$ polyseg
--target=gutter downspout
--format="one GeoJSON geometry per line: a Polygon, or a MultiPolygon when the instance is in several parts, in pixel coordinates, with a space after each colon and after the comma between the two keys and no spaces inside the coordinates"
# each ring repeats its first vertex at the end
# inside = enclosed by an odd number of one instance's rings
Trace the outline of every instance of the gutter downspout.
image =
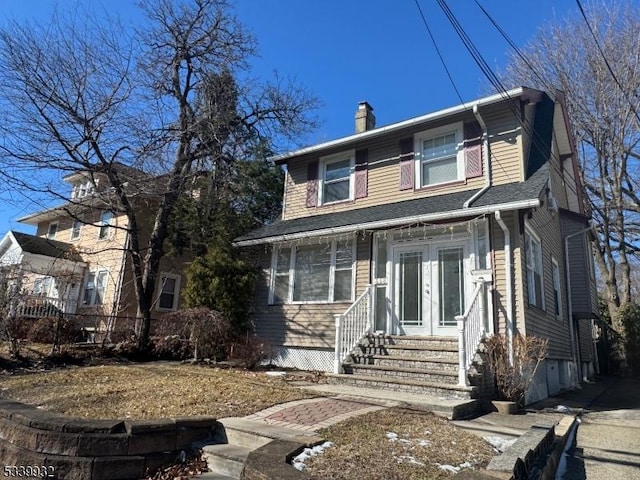
{"type": "Polygon", "coordinates": [[[511,244],[510,234],[509,230],[501,216],[501,211],[495,211],[495,219],[502,230],[504,235],[505,272],[506,286],[506,326],[509,349],[509,360],[512,365],[513,363],[513,337],[514,333],[513,316],[513,287],[512,283],[513,279],[512,271],[511,244]]]}
{"type": "Polygon", "coordinates": [[[570,277],[569,245],[569,240],[572,238],[590,231],[594,227],[590,226],[588,227],[568,235],[564,236],[565,258],[565,264],[566,276],[565,280],[567,288],[569,325],[570,329],[570,336],[573,360],[576,364],[577,375],[579,384],[582,377],[582,372],[581,361],[578,347],[576,341],[574,329],[572,298],[572,293],[570,277]]]}
{"type": "Polygon", "coordinates": [[[478,109],[478,105],[477,103],[473,105],[473,112],[482,129],[483,135],[483,148],[485,155],[483,155],[483,166],[485,174],[485,183],[484,187],[473,195],[463,203],[463,209],[470,208],[468,207],[491,187],[490,155],[491,157],[490,145],[488,131],[487,127],[480,114],[478,109]]]}

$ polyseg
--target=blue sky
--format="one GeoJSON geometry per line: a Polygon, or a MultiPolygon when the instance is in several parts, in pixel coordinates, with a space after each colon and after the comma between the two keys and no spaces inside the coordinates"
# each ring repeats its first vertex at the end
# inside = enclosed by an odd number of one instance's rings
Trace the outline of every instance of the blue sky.
{"type": "MultiPolygon", "coordinates": [[[[322,123],[319,129],[308,136],[311,144],[353,134],[355,109],[359,101],[366,100],[373,106],[378,126],[391,123],[458,104],[459,100],[443,68],[425,28],[414,0],[237,0],[236,14],[258,39],[260,57],[252,59],[253,75],[267,78],[276,70],[280,75],[293,77],[319,98],[322,106],[317,113],[322,123]]],[[[458,89],[466,102],[488,92],[487,82],[462,45],[435,0],[418,0],[458,89]]],[[[577,9],[575,0],[480,0],[484,6],[518,46],[524,46],[539,26],[556,18],[562,18],[577,9]]],[[[508,45],[471,0],[450,0],[448,4],[489,64],[496,70],[504,67],[508,45]]],[[[47,0],[0,0],[0,26],[8,19],[46,21],[55,3],[47,0]]],[[[15,219],[42,208],[15,194],[0,197],[0,236],[10,229],[33,233],[33,227],[18,223],[15,219]]],[[[121,16],[125,23],[134,24],[142,19],[133,0],[104,0],[110,13],[121,16]]],[[[72,4],[61,0],[58,5],[72,4]]]]}

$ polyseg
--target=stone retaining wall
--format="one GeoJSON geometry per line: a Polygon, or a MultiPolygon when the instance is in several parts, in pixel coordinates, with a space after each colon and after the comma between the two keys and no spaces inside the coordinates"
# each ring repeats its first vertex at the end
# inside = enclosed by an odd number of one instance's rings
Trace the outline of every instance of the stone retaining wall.
{"type": "Polygon", "coordinates": [[[18,477],[23,478],[44,478],[36,473],[44,470],[53,476],[45,477],[63,480],[114,480],[137,479],[162,466],[174,462],[182,450],[189,449],[193,443],[211,438],[218,424],[214,417],[194,417],[176,418],[148,421],[73,419],[10,400],[0,399],[0,453],[1,465],[0,478],[18,477]],[[13,467],[26,467],[20,472],[13,467]]]}

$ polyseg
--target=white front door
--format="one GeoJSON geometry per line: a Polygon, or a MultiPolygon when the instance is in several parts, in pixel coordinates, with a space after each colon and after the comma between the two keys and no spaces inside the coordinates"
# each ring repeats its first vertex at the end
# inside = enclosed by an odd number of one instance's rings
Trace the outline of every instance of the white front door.
{"type": "Polygon", "coordinates": [[[394,320],[394,333],[406,335],[423,335],[456,336],[456,323],[455,316],[461,314],[465,307],[465,288],[469,275],[467,242],[461,241],[452,242],[432,242],[428,244],[398,245],[393,248],[394,274],[393,288],[394,320]]]}

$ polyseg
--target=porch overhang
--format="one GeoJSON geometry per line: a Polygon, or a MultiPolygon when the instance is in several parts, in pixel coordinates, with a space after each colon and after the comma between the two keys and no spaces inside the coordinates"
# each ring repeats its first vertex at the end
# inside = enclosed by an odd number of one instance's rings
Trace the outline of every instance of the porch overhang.
{"type": "MultiPolygon", "coordinates": [[[[399,217],[375,221],[371,221],[317,229],[266,236],[262,237],[245,239],[241,237],[234,242],[234,246],[243,247],[264,244],[283,242],[304,238],[335,235],[348,233],[356,231],[373,230],[420,223],[437,222],[445,220],[479,216],[493,213],[497,211],[506,211],[536,208],[541,205],[540,198],[532,198],[519,201],[453,210],[399,217]]],[[[291,223],[296,221],[291,219],[291,223]]]]}

